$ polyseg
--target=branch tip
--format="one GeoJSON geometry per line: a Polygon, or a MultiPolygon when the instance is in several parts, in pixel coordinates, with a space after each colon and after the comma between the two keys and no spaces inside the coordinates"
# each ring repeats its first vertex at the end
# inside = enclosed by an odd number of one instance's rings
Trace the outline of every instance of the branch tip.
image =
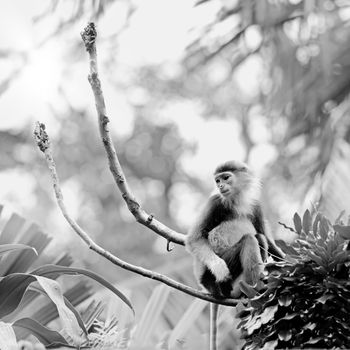
{"type": "Polygon", "coordinates": [[[89,22],[88,24],[81,33],[80,33],[86,49],[88,53],[95,49],[95,43],[97,35],[97,33],[95,25],[93,22],[89,22]]]}
{"type": "Polygon", "coordinates": [[[34,133],[34,138],[37,145],[42,152],[45,153],[45,151],[49,148],[50,144],[49,138],[47,133],[45,130],[46,127],[45,124],[41,123],[38,121],[35,126],[34,133]]]}

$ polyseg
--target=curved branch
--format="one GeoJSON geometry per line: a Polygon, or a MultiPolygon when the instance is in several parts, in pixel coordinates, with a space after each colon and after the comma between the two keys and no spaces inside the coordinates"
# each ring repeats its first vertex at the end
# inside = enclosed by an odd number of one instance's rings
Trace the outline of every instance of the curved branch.
{"type": "Polygon", "coordinates": [[[96,108],[98,116],[100,135],[108,157],[109,167],[115,181],[129,210],[134,216],[136,221],[147,227],[168,240],[184,246],[185,239],[185,235],[174,231],[157,220],[151,215],[145,212],[142,208],[140,204],[136,199],[128,185],[121,166],[119,162],[115,148],[108,129],[109,118],[107,116],[106,108],[100,80],[98,74],[96,43],[95,45],[97,33],[94,23],[89,23],[81,34],[86,49],[89,54],[90,72],[88,78],[94,95],[96,108]]]}
{"type": "Polygon", "coordinates": [[[235,306],[241,300],[231,299],[216,300],[211,294],[205,293],[178,282],[164,275],[126,262],[119,258],[100,246],[92,240],[88,233],[81,228],[69,214],[65,206],[62,192],[60,186],[56,168],[52,153],[48,136],[45,130],[45,125],[38,122],[35,127],[34,134],[35,139],[38,146],[45,156],[46,161],[51,174],[55,194],[58,205],[64,217],[73,229],[89,247],[89,248],[110,261],[114,264],[121,267],[126,270],[136,273],[147,278],[159,281],[171,287],[198,298],[214,303],[230,306],[235,306]]]}

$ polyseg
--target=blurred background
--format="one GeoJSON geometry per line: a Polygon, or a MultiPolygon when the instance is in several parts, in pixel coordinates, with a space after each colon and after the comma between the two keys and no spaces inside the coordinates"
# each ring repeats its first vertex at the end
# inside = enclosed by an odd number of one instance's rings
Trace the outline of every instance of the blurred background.
{"type": "Polygon", "coordinates": [[[48,254],[55,255],[64,250],[69,252],[84,266],[100,273],[110,281],[128,280],[134,286],[141,282],[134,276],[112,265],[88,250],[72,231],[61,215],[55,202],[49,173],[32,137],[35,120],[45,123],[50,136],[67,208],[97,242],[129,262],[180,277],[191,272],[190,259],[182,247],[175,247],[170,253],[166,251],[166,241],[137,223],[127,209],[113,181],[98,133],[94,99],[87,80],[89,61],[79,34],[88,22],[95,21],[98,31],[97,43],[100,73],[112,133],[120,160],[131,187],[145,209],[170,227],[185,233],[193,221],[199,207],[215,187],[211,175],[217,163],[230,159],[246,161],[263,180],[262,200],[264,211],[276,237],[292,240],[291,233],[280,226],[279,221],[291,226],[293,213],[316,206],[333,221],[343,209],[350,214],[350,101],[350,1],[283,0],[138,0],[72,1],[71,0],[0,1],[0,202],[5,205],[5,218],[12,210],[41,225],[53,238],[48,254]]]}

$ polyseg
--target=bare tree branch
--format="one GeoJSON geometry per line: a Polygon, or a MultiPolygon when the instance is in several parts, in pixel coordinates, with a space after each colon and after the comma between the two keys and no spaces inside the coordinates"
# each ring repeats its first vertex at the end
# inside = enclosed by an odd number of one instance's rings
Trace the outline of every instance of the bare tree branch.
{"type": "Polygon", "coordinates": [[[110,135],[108,127],[109,120],[107,116],[106,108],[100,80],[98,74],[96,43],[95,44],[97,33],[94,23],[89,23],[81,34],[83,40],[87,51],[89,53],[90,69],[90,74],[88,78],[94,94],[96,108],[98,115],[100,135],[102,139],[108,158],[109,166],[110,170],[119,189],[127,205],[129,210],[135,217],[136,221],[149,228],[169,241],[182,245],[184,245],[185,239],[185,235],[177,232],[164,225],[142,209],[140,204],[136,199],[129,187],[118,159],[117,154],[110,135]]]}
{"type": "Polygon", "coordinates": [[[110,261],[114,264],[121,267],[126,270],[136,273],[147,278],[159,281],[171,287],[193,296],[210,302],[228,306],[235,306],[241,300],[231,299],[227,299],[217,300],[210,294],[202,292],[178,282],[164,275],[126,262],[111,253],[94,242],[86,231],[78,225],[74,219],[69,214],[65,206],[62,192],[60,186],[56,168],[51,149],[49,138],[45,130],[45,125],[38,122],[36,125],[34,132],[34,137],[39,148],[44,154],[52,178],[55,195],[60,209],[64,217],[73,229],[89,247],[89,248],[110,261]]]}

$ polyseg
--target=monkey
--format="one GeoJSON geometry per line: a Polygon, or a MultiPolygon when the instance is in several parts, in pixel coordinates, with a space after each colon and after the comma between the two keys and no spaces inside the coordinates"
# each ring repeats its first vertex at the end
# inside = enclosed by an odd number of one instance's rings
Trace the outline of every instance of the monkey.
{"type": "Polygon", "coordinates": [[[264,263],[267,258],[267,252],[278,258],[284,258],[284,253],[277,246],[266,230],[259,198],[260,192],[260,182],[247,165],[238,161],[229,161],[219,165],[215,170],[214,177],[218,193],[210,196],[201,214],[187,236],[185,244],[187,249],[194,258],[194,272],[201,285],[211,294],[218,299],[232,297],[238,297],[241,293],[240,284],[245,283],[252,285],[257,283],[264,268],[264,263]]]}

